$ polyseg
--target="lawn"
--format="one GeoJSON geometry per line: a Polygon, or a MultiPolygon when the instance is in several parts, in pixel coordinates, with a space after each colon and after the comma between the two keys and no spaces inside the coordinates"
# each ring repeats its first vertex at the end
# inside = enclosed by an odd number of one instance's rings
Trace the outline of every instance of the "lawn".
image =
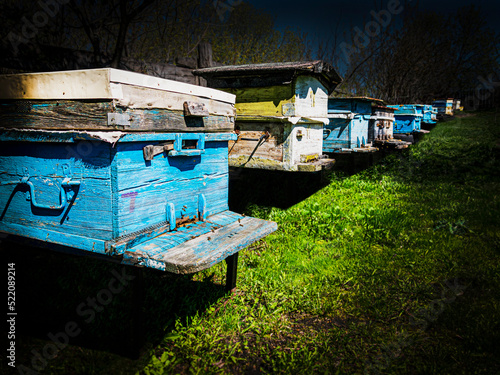
{"type": "MultiPolygon", "coordinates": [[[[223,289],[225,267],[223,263],[188,278],[143,271],[143,329],[145,340],[138,360],[124,356],[119,344],[128,341],[123,328],[134,324],[130,307],[134,292],[129,289],[119,295],[88,324],[80,324],[85,334],[73,341],[44,366],[42,373],[122,374],[260,374],[330,373],[335,374],[493,374],[500,372],[500,116],[494,112],[465,113],[450,121],[440,123],[418,143],[403,151],[389,154],[375,165],[353,175],[334,170],[322,188],[291,207],[281,208],[248,200],[242,208],[245,214],[275,221],[279,227],[278,231],[240,253],[237,291],[227,295],[223,289]]],[[[25,302],[36,324],[27,325],[19,344],[19,362],[29,367],[35,351],[42,351],[48,342],[47,334],[62,329],[79,303],[106,286],[116,265],[61,256],[49,254],[38,255],[44,276],[30,292],[37,297],[37,313],[33,313],[33,301],[25,302]]]]}

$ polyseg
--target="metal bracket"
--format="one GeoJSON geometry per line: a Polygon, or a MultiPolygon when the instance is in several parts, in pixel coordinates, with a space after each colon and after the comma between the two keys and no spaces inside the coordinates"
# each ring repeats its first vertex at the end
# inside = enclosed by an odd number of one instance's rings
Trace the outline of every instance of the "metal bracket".
{"type": "Polygon", "coordinates": [[[185,101],[183,105],[184,111],[184,116],[195,117],[202,117],[209,116],[209,111],[206,107],[204,103],[198,103],[189,101],[185,101]]]}
{"type": "Polygon", "coordinates": [[[174,149],[174,144],[173,140],[168,142],[156,145],[149,145],[144,147],[143,149],[143,153],[145,161],[152,161],[155,156],[160,154],[174,149]]]}
{"type": "Polygon", "coordinates": [[[131,118],[130,119],[130,114],[116,113],[108,113],[107,116],[107,121],[108,125],[115,126],[129,126],[131,118]]]}
{"type": "Polygon", "coordinates": [[[206,199],[204,195],[205,194],[199,194],[198,197],[198,217],[200,221],[205,221],[207,216],[206,207],[206,199]]]}
{"type": "Polygon", "coordinates": [[[175,230],[176,226],[176,222],[175,205],[172,203],[167,203],[166,208],[166,218],[169,224],[169,228],[171,232],[172,231],[175,230]]]}

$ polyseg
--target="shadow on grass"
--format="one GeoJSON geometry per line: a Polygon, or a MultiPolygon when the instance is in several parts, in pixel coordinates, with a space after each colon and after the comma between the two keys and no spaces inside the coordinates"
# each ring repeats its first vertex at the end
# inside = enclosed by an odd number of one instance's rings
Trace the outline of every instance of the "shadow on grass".
{"type": "Polygon", "coordinates": [[[51,373],[133,373],[143,368],[142,362],[147,360],[149,350],[158,345],[165,335],[174,328],[176,319],[185,322],[190,317],[201,313],[226,293],[222,279],[218,284],[210,278],[202,281],[192,281],[190,275],[176,275],[153,270],[128,267],[92,258],[63,254],[39,248],[4,241],[0,244],[4,258],[9,263],[15,263],[16,279],[16,364],[37,370],[33,365],[51,373]]]}
{"type": "Polygon", "coordinates": [[[263,170],[246,168],[236,168],[230,170],[229,197],[229,208],[233,211],[243,213],[249,205],[255,204],[261,206],[274,207],[285,209],[290,207],[309,197],[328,184],[324,176],[324,172],[315,172],[311,173],[301,172],[287,172],[263,170]]]}
{"type": "Polygon", "coordinates": [[[352,175],[370,167],[384,158],[390,151],[367,153],[335,154],[330,156],[336,160],[333,169],[317,172],[288,172],[264,170],[247,168],[232,168],[230,172],[229,195],[229,209],[241,213],[245,212],[249,206],[254,205],[287,209],[310,197],[329,184],[329,176],[333,173],[342,173],[346,175],[352,175]]]}

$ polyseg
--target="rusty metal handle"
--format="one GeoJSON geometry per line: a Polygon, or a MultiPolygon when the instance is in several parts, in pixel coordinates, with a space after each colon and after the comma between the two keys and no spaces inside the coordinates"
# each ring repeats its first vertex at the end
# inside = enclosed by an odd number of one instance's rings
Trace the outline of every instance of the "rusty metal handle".
{"type": "Polygon", "coordinates": [[[49,205],[41,204],[36,201],[35,192],[35,188],[32,182],[28,181],[29,177],[23,177],[19,184],[25,184],[29,186],[30,192],[30,198],[31,202],[34,207],[42,209],[59,210],[63,209],[67,204],[67,194],[65,190],[65,186],[66,187],[80,186],[80,181],[73,181],[69,178],[65,178],[62,182],[60,188],[60,204],[55,206],[53,205],[49,205]]]}

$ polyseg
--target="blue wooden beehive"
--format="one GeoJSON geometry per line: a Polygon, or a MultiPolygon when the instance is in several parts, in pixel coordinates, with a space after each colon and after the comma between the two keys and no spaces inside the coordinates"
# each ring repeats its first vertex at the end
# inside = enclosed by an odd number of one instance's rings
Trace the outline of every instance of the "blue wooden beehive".
{"type": "Polygon", "coordinates": [[[323,152],[327,153],[350,152],[363,152],[376,151],[377,149],[372,147],[372,140],[369,139],[369,127],[372,114],[372,105],[373,99],[360,97],[353,97],[349,98],[328,98],[328,115],[329,123],[324,126],[323,147],[323,152]]]}
{"type": "Polygon", "coordinates": [[[17,237],[42,241],[96,254],[107,255],[124,263],[180,273],[192,273],[209,267],[236,254],[244,247],[276,230],[276,223],[242,216],[228,210],[228,141],[234,138],[234,96],[215,90],[113,69],[89,70],[0,76],[0,143],[0,232],[17,237]]]}
{"type": "Polygon", "coordinates": [[[394,134],[408,134],[417,133],[421,132],[421,124],[423,116],[423,105],[390,105],[388,106],[396,109],[395,114],[394,134]]]}
{"type": "Polygon", "coordinates": [[[437,115],[438,111],[431,105],[424,105],[423,112],[423,117],[422,122],[428,124],[433,124],[437,123],[437,115]]]}

